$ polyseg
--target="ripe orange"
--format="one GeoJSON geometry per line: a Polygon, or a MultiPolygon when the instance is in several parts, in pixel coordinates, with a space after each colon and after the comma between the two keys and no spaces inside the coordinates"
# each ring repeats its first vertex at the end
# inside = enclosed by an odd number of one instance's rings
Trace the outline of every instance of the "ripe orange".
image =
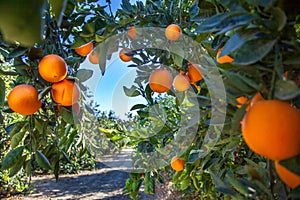
{"type": "Polygon", "coordinates": [[[173,169],[178,172],[183,170],[184,169],[185,161],[182,159],[175,157],[173,157],[171,161],[171,165],[172,169],[173,169]]]}
{"type": "Polygon", "coordinates": [[[198,64],[190,63],[189,63],[188,67],[188,71],[187,73],[189,77],[191,83],[195,83],[203,79],[202,72],[197,68],[198,64]]]}
{"type": "Polygon", "coordinates": [[[45,80],[52,83],[58,82],[64,79],[67,75],[68,70],[67,65],[64,59],[57,55],[53,54],[49,54],[49,55],[44,56],[41,60],[39,64],[38,69],[40,76],[45,80]]]}
{"type": "Polygon", "coordinates": [[[225,55],[221,57],[219,57],[221,53],[221,50],[223,49],[219,49],[217,53],[216,59],[218,63],[222,64],[225,63],[231,63],[235,60],[234,59],[227,55],[225,55]]]}
{"type": "Polygon", "coordinates": [[[238,108],[243,107],[241,106],[248,103],[248,98],[244,96],[241,96],[237,98],[236,97],[237,105],[238,108]]]}
{"type": "Polygon", "coordinates": [[[274,160],[281,160],[290,158],[300,153],[300,142],[299,138],[300,134],[300,112],[296,108],[291,106],[289,103],[277,100],[266,100],[257,102],[245,115],[242,122],[242,134],[244,139],[246,143],[252,151],[260,155],[268,158],[274,160]]]}
{"type": "Polygon", "coordinates": [[[286,168],[283,166],[279,164],[279,161],[275,161],[275,168],[277,172],[277,173],[283,182],[291,188],[293,189],[300,185],[300,176],[290,171],[286,168]]]}
{"type": "Polygon", "coordinates": [[[134,26],[132,26],[128,29],[127,34],[131,39],[136,39],[137,38],[137,34],[136,29],[134,26]]]}
{"type": "Polygon", "coordinates": [[[134,57],[132,55],[128,55],[126,54],[131,54],[131,51],[128,49],[122,49],[119,53],[119,55],[120,59],[124,62],[128,62],[134,57]]]}
{"type": "Polygon", "coordinates": [[[247,106],[246,111],[247,111],[252,107],[258,102],[264,100],[265,100],[261,94],[260,92],[257,92],[252,98],[249,105],[247,106]]]}
{"type": "Polygon", "coordinates": [[[93,50],[88,56],[89,61],[93,64],[99,64],[99,54],[97,50],[93,50]]]}
{"type": "Polygon", "coordinates": [[[167,92],[171,87],[172,85],[172,81],[173,81],[171,73],[166,69],[155,69],[157,70],[153,71],[149,78],[149,85],[152,90],[152,91],[156,92],[161,93],[167,92]]]}
{"type": "Polygon", "coordinates": [[[165,31],[165,35],[168,40],[170,40],[174,41],[179,39],[181,35],[181,29],[178,25],[174,24],[172,24],[168,26],[165,31]]]}
{"type": "Polygon", "coordinates": [[[70,106],[76,103],[78,100],[80,96],[80,90],[77,84],[74,82],[70,80],[64,79],[63,81],[56,83],[55,83],[52,85],[51,94],[54,101],[59,104],[63,106],[70,106]]]}
{"type": "Polygon", "coordinates": [[[173,81],[173,87],[178,91],[185,91],[189,89],[190,85],[190,81],[188,76],[187,75],[179,74],[177,75],[176,75],[173,81]]]}
{"type": "Polygon", "coordinates": [[[11,109],[16,112],[23,115],[29,115],[33,114],[39,110],[42,104],[42,102],[38,100],[38,92],[33,86],[25,84],[24,84],[16,86],[12,89],[8,96],[8,104],[11,109]]]}
{"type": "Polygon", "coordinates": [[[93,49],[93,43],[92,41],[88,43],[79,47],[75,48],[75,52],[81,56],[87,56],[93,49]]]}

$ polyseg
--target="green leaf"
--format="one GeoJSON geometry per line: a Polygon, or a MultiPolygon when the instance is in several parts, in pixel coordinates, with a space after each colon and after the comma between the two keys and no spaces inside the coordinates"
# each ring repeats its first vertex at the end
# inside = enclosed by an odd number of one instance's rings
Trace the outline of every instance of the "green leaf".
{"type": "Polygon", "coordinates": [[[18,160],[16,164],[15,162],[15,165],[12,166],[10,170],[9,177],[11,177],[15,175],[19,172],[23,165],[27,157],[25,154],[24,156],[20,157],[22,158],[18,160]]]}
{"type": "Polygon", "coordinates": [[[8,58],[14,58],[24,55],[28,50],[28,48],[19,47],[13,50],[13,51],[9,53],[8,58]]]}
{"type": "Polygon", "coordinates": [[[209,32],[219,31],[218,34],[224,33],[233,29],[240,26],[247,25],[256,18],[255,16],[247,13],[239,12],[229,12],[225,13],[219,14],[212,16],[213,17],[207,19],[201,24],[196,28],[196,33],[200,33],[209,32]]]}
{"type": "Polygon", "coordinates": [[[188,178],[183,179],[180,184],[180,189],[184,191],[185,190],[189,187],[190,183],[190,181],[191,179],[187,177],[188,178]]]}
{"type": "Polygon", "coordinates": [[[227,172],[226,177],[229,182],[237,191],[246,196],[248,196],[250,191],[249,191],[247,187],[234,177],[232,173],[228,173],[227,172]]]}
{"type": "Polygon", "coordinates": [[[52,87],[50,86],[49,86],[45,88],[39,93],[38,98],[40,101],[42,99],[48,94],[52,87]]]}
{"type": "Polygon", "coordinates": [[[289,100],[294,98],[299,95],[300,95],[300,90],[296,84],[293,81],[289,80],[278,80],[275,85],[275,92],[274,94],[277,99],[282,100],[289,100]]]}
{"type": "Polygon", "coordinates": [[[3,71],[1,68],[0,71],[0,75],[4,75],[13,76],[19,75],[19,73],[12,71],[3,71]]]}
{"type": "Polygon", "coordinates": [[[208,32],[212,30],[214,30],[214,28],[218,26],[221,22],[222,21],[231,15],[233,14],[229,12],[226,12],[228,13],[217,14],[211,17],[206,19],[196,28],[195,32],[198,33],[208,32]]]}
{"type": "Polygon", "coordinates": [[[231,127],[230,131],[233,133],[237,132],[235,131],[241,132],[237,130],[240,130],[240,122],[243,118],[245,114],[246,108],[248,105],[246,104],[244,105],[239,109],[237,109],[233,116],[233,118],[231,120],[231,127]]]}
{"type": "Polygon", "coordinates": [[[99,67],[102,75],[104,75],[104,74],[106,70],[106,65],[107,55],[108,47],[106,43],[108,42],[105,41],[103,41],[97,45],[97,49],[99,57],[99,67]]]}
{"type": "Polygon", "coordinates": [[[218,177],[213,173],[210,173],[210,174],[215,185],[216,190],[224,194],[231,195],[229,196],[237,197],[238,194],[237,194],[235,190],[231,189],[233,188],[231,187],[227,184],[226,184],[218,177]]]}
{"type": "Polygon", "coordinates": [[[148,83],[145,90],[146,96],[146,97],[149,103],[153,104],[153,100],[152,96],[153,92],[151,89],[149,84],[148,83]]]}
{"type": "Polygon", "coordinates": [[[3,106],[5,101],[5,91],[6,87],[5,89],[5,83],[1,77],[0,78],[0,106],[3,106]]]}
{"type": "Polygon", "coordinates": [[[30,176],[31,172],[31,164],[30,160],[27,160],[25,163],[25,171],[27,176],[30,176]]]}
{"type": "Polygon", "coordinates": [[[17,133],[23,128],[25,124],[28,124],[28,122],[24,121],[21,121],[17,122],[8,126],[7,128],[6,126],[6,132],[11,136],[9,137],[13,137],[13,135],[17,133]]]}
{"type": "Polygon", "coordinates": [[[92,77],[93,73],[93,70],[85,69],[79,69],[76,74],[76,76],[79,80],[80,82],[84,82],[88,80],[88,79],[92,77]]]}
{"type": "Polygon", "coordinates": [[[66,5],[68,1],[66,0],[49,0],[50,4],[51,4],[52,10],[56,19],[56,20],[59,27],[62,21],[63,13],[66,7],[66,5]]]}
{"type": "Polygon", "coordinates": [[[248,65],[254,63],[260,60],[264,57],[270,52],[277,40],[271,40],[264,38],[260,38],[253,40],[247,41],[244,45],[239,48],[235,54],[233,54],[234,59],[233,64],[248,65]]]}
{"type": "Polygon", "coordinates": [[[84,26],[82,28],[82,32],[80,34],[81,37],[87,37],[85,38],[93,37],[95,34],[95,22],[92,22],[84,24],[84,26]]]}
{"type": "Polygon", "coordinates": [[[35,157],[38,164],[41,168],[46,169],[51,169],[51,166],[49,161],[43,153],[38,150],[36,150],[36,152],[35,157]]]}
{"type": "Polygon", "coordinates": [[[130,110],[130,111],[138,109],[141,109],[147,107],[146,105],[142,104],[137,104],[133,106],[130,110]]]}
{"type": "Polygon", "coordinates": [[[298,175],[299,177],[300,175],[300,155],[296,155],[298,156],[295,156],[291,158],[279,161],[279,164],[283,166],[289,170],[290,171],[298,175]]]}
{"type": "Polygon", "coordinates": [[[231,86],[245,93],[250,93],[254,91],[257,91],[259,87],[254,81],[242,75],[232,72],[224,70],[222,70],[222,72],[225,76],[226,78],[224,81],[227,86],[231,86]]]}
{"type": "Polygon", "coordinates": [[[21,131],[15,134],[14,135],[11,139],[11,148],[13,148],[17,147],[22,140],[25,134],[25,131],[21,131]]]}
{"type": "Polygon", "coordinates": [[[286,24],[287,20],[287,16],[286,16],[284,11],[281,8],[277,7],[273,7],[273,9],[272,7],[270,11],[272,14],[273,18],[276,22],[277,30],[280,31],[283,29],[286,24]]]}
{"type": "Polygon", "coordinates": [[[72,164],[72,162],[67,154],[62,150],[61,152],[63,156],[66,160],[68,163],[72,164]]]}
{"type": "Polygon", "coordinates": [[[148,173],[145,173],[144,182],[144,192],[147,194],[154,194],[155,192],[155,181],[154,177],[151,177],[151,173],[150,172],[146,172],[148,173]]]}
{"type": "Polygon", "coordinates": [[[41,31],[41,18],[42,20],[41,14],[45,4],[45,0],[30,0],[26,1],[26,9],[24,6],[24,0],[11,0],[9,1],[1,1],[0,6],[0,28],[3,34],[4,39],[12,43],[16,41],[20,42],[22,46],[32,47],[34,43],[39,42],[41,38],[41,33],[44,31],[41,31]],[[22,34],[19,34],[21,30],[22,34]]]}
{"type": "Polygon", "coordinates": [[[69,123],[70,124],[74,124],[74,120],[73,115],[71,111],[64,107],[61,107],[60,112],[61,116],[65,122],[69,123]]]}
{"type": "Polygon", "coordinates": [[[223,47],[221,52],[220,57],[227,55],[233,52],[240,47],[246,42],[255,38],[255,37],[258,33],[259,32],[255,29],[249,29],[251,30],[246,30],[243,32],[234,34],[226,43],[223,47]]]}
{"type": "Polygon", "coordinates": [[[20,147],[14,149],[8,152],[5,156],[2,161],[2,169],[8,169],[12,167],[12,166],[16,164],[21,157],[24,149],[24,146],[20,146],[20,147]]]}
{"type": "Polygon", "coordinates": [[[200,149],[196,149],[198,150],[191,150],[188,158],[188,162],[191,163],[195,162],[202,157],[198,156],[201,155],[205,153],[204,150],[200,149]]]}
{"type": "Polygon", "coordinates": [[[133,85],[133,86],[130,87],[132,88],[128,88],[125,86],[123,86],[123,89],[126,95],[126,96],[131,97],[135,97],[140,95],[140,93],[137,89],[137,87],[133,85]]]}
{"type": "Polygon", "coordinates": [[[45,121],[41,119],[35,118],[34,121],[35,127],[40,134],[43,134],[44,132],[44,127],[48,126],[47,125],[47,121],[45,121]]]}

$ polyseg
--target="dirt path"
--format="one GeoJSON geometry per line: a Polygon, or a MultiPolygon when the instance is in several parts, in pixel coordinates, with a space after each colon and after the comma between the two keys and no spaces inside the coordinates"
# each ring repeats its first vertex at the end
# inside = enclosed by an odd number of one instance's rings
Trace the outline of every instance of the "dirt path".
{"type": "MultiPolygon", "coordinates": [[[[46,200],[73,199],[71,200],[80,199],[91,199],[114,200],[124,199],[125,200],[130,200],[129,195],[123,195],[123,190],[126,180],[130,176],[124,169],[125,166],[130,166],[129,159],[124,162],[124,160],[127,156],[128,152],[119,155],[119,159],[110,156],[106,158],[102,158],[102,162],[97,163],[97,169],[93,171],[84,171],[74,175],[61,175],[56,183],[54,176],[50,175],[38,177],[33,177],[32,180],[33,193],[25,196],[15,196],[8,199],[20,199],[27,200],[31,199],[46,200]],[[102,163],[109,163],[108,166],[102,163]]],[[[140,193],[137,199],[143,199],[147,200],[156,199],[153,195],[145,195],[144,193],[140,193]]]]}

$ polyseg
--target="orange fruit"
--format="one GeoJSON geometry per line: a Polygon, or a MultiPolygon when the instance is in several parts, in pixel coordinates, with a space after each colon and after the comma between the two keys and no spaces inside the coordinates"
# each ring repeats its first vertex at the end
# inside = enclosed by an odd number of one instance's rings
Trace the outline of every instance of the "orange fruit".
{"type": "Polygon", "coordinates": [[[41,77],[45,80],[52,83],[58,82],[64,79],[67,75],[68,70],[67,65],[64,59],[57,55],[53,54],[49,54],[49,55],[44,56],[39,63],[38,70],[41,77]]]}
{"type": "Polygon", "coordinates": [[[127,35],[132,39],[136,39],[137,38],[137,34],[136,29],[134,26],[131,26],[127,31],[127,35]]]}
{"type": "Polygon", "coordinates": [[[76,103],[78,100],[80,96],[80,90],[78,86],[75,82],[70,80],[64,79],[63,81],[56,83],[55,83],[52,85],[51,94],[54,101],[59,104],[63,106],[70,106],[76,103]]]}
{"type": "Polygon", "coordinates": [[[289,73],[288,71],[285,71],[283,75],[286,79],[288,79],[289,73]]]}
{"type": "Polygon", "coordinates": [[[93,43],[92,41],[88,43],[79,47],[75,48],[75,52],[81,56],[87,56],[93,49],[93,43]]]}
{"type": "Polygon", "coordinates": [[[10,92],[8,96],[8,104],[11,109],[16,112],[23,115],[29,115],[33,114],[39,110],[41,108],[42,102],[38,100],[38,92],[33,86],[25,84],[21,84],[13,88],[10,92]]]}
{"type": "Polygon", "coordinates": [[[98,51],[94,50],[88,55],[88,58],[90,62],[90,63],[95,64],[99,64],[99,55],[98,51]]]}
{"type": "Polygon", "coordinates": [[[195,64],[189,63],[188,67],[188,71],[187,73],[189,77],[191,83],[195,83],[203,79],[202,74],[202,72],[197,68],[198,64],[195,64]]]}
{"type": "Polygon", "coordinates": [[[220,58],[221,50],[223,49],[219,49],[217,53],[216,59],[218,63],[222,64],[225,63],[231,63],[235,60],[234,59],[227,55],[225,55],[221,57],[220,58]]]}
{"type": "Polygon", "coordinates": [[[173,87],[178,91],[185,91],[189,89],[190,85],[190,81],[188,76],[187,75],[179,74],[177,75],[176,75],[173,81],[173,87]]]}
{"type": "Polygon", "coordinates": [[[277,173],[282,181],[291,188],[293,189],[300,185],[300,176],[290,171],[286,168],[283,166],[279,164],[279,161],[275,161],[275,168],[277,173]]]}
{"type": "Polygon", "coordinates": [[[260,92],[257,92],[252,98],[249,105],[247,106],[246,111],[247,111],[252,107],[258,102],[264,100],[265,100],[261,94],[260,92]]]}
{"type": "Polygon", "coordinates": [[[132,55],[128,55],[126,54],[131,54],[132,53],[129,49],[125,49],[123,48],[119,53],[119,55],[120,59],[124,62],[128,62],[134,57],[132,55]]]}
{"type": "Polygon", "coordinates": [[[181,35],[181,29],[178,25],[174,24],[170,24],[169,27],[168,25],[165,31],[165,35],[168,40],[174,41],[179,39],[181,35]]]}
{"type": "Polygon", "coordinates": [[[173,157],[171,161],[171,165],[172,169],[173,169],[178,172],[183,170],[184,169],[185,161],[182,159],[175,157],[173,157]]]}
{"type": "Polygon", "coordinates": [[[299,138],[300,134],[300,112],[296,108],[291,106],[289,103],[277,100],[264,100],[256,103],[245,115],[242,121],[242,134],[244,139],[246,143],[252,151],[260,155],[268,158],[274,160],[280,160],[287,159],[300,154],[300,142],[299,138]]]}
{"type": "Polygon", "coordinates": [[[244,96],[241,96],[237,98],[236,97],[237,105],[238,108],[243,107],[241,106],[248,103],[248,98],[244,96]]]}
{"type": "Polygon", "coordinates": [[[173,81],[171,73],[166,69],[155,69],[157,70],[153,71],[149,78],[149,85],[152,90],[152,91],[156,92],[161,93],[167,92],[171,87],[172,85],[172,81],[173,81]]]}

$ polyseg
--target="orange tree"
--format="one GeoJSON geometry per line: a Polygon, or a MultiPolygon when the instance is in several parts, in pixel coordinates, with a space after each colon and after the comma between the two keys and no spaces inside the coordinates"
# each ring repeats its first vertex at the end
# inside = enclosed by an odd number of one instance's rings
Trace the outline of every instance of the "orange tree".
{"type": "MultiPolygon", "coordinates": [[[[86,88],[82,83],[91,76],[91,71],[85,70],[78,70],[80,63],[84,61],[85,57],[78,55],[75,50],[70,48],[70,38],[74,30],[69,26],[69,22],[64,19],[72,14],[78,2],[72,0],[65,5],[61,2],[47,1],[27,1],[25,7],[23,1],[1,2],[1,19],[7,18],[1,21],[1,57],[0,80],[1,92],[0,97],[1,115],[1,195],[6,192],[20,191],[24,190],[24,183],[18,183],[17,177],[26,173],[29,178],[35,170],[46,172],[51,171],[58,180],[59,173],[72,172],[79,169],[94,167],[95,162],[85,147],[83,139],[74,122],[76,117],[81,115],[80,107],[77,102],[84,98],[86,88]],[[56,96],[62,93],[61,99],[56,96]],[[83,156],[83,160],[75,161],[83,156]]],[[[74,26],[79,25],[74,22],[74,26]]]]}
{"type": "MultiPolygon", "coordinates": [[[[146,1],[145,5],[139,2],[135,5],[130,5],[128,1],[123,1],[122,9],[117,12],[119,29],[135,26],[137,33],[137,38],[147,34],[154,40],[159,36],[149,30],[145,32],[139,28],[150,27],[166,27],[170,24],[178,24],[182,32],[201,44],[214,61],[222,75],[226,90],[226,119],[221,133],[208,153],[203,153],[202,145],[205,138],[205,133],[208,128],[211,116],[203,111],[209,108],[211,95],[205,82],[201,80],[192,85],[197,96],[197,104],[202,112],[199,128],[195,130],[188,130],[198,132],[194,140],[184,152],[177,152],[186,162],[184,170],[173,174],[173,181],[176,188],[183,191],[187,195],[192,192],[204,198],[227,198],[231,196],[237,198],[275,198],[282,196],[296,198],[299,188],[290,189],[281,184],[280,180],[274,170],[272,157],[263,157],[252,152],[242,139],[240,124],[246,112],[248,105],[238,106],[237,98],[243,96],[250,99],[259,92],[267,99],[275,99],[288,102],[297,108],[299,104],[299,90],[297,83],[299,72],[299,64],[297,56],[299,52],[299,5],[297,1],[288,2],[284,1],[196,1],[146,1]]],[[[138,67],[138,76],[135,81],[135,85],[130,88],[124,88],[126,93],[130,96],[140,95],[147,99],[148,105],[137,105],[132,108],[138,110],[139,118],[141,125],[127,135],[143,139],[135,140],[136,152],[142,154],[146,152],[157,151],[162,147],[167,146],[169,141],[176,137],[178,120],[182,120],[171,107],[178,108],[180,114],[185,112],[177,105],[159,107],[152,116],[153,107],[159,106],[161,101],[153,97],[154,93],[151,89],[147,84],[151,81],[151,73],[162,64],[175,75],[182,71],[187,74],[188,60],[180,58],[171,51],[151,48],[151,41],[147,44],[149,48],[140,48],[139,41],[129,37],[129,42],[125,43],[126,47],[131,49],[135,56],[130,60],[136,63],[128,67],[138,67]],[[147,122],[153,122],[153,116],[157,123],[165,122],[163,128],[154,136],[144,136],[152,128],[147,122]],[[166,110],[173,110],[167,114],[162,111],[166,110]]],[[[126,185],[126,191],[130,193],[132,198],[136,198],[137,192],[143,181],[147,192],[154,192],[154,179],[160,180],[159,172],[155,170],[145,174],[144,178],[137,174],[132,174],[126,185]]],[[[287,169],[299,175],[299,160],[296,152],[286,160],[280,161],[287,169]]],[[[170,90],[165,98],[170,98],[175,95],[175,102],[180,102],[180,94],[170,90]]],[[[271,126],[275,121],[264,117],[265,121],[255,125],[258,130],[261,123],[271,126]]],[[[289,115],[278,120],[283,124],[288,124],[289,115]]],[[[296,148],[299,155],[299,144],[290,147],[288,143],[281,143],[287,145],[287,148],[296,148]]],[[[281,136],[270,136],[270,140],[265,141],[266,146],[275,137],[280,140],[281,136]]],[[[297,127],[292,134],[295,141],[299,140],[296,136],[298,131],[297,127]]],[[[140,167],[150,165],[151,162],[137,163],[140,167]]],[[[191,54],[198,51],[192,51],[184,46],[185,50],[191,54]]],[[[279,148],[271,143],[269,148],[279,148]]],[[[281,131],[286,131],[293,128],[288,127],[281,131]]],[[[280,115],[281,111],[271,110],[280,115]]],[[[143,162],[140,158],[135,162],[143,162]]],[[[297,126],[295,120],[292,125],[297,126]]],[[[153,162],[159,163],[160,159],[153,162]]],[[[162,43],[168,45],[171,43],[162,43]]]]}
{"type": "MultiPolygon", "coordinates": [[[[11,141],[11,150],[3,159],[2,168],[9,169],[12,176],[21,168],[30,169],[33,161],[46,169],[52,169],[57,178],[61,158],[66,158],[71,146],[75,148],[84,143],[72,119],[71,108],[59,105],[52,98],[49,88],[52,84],[40,78],[37,69],[39,60],[46,54],[59,54],[67,62],[69,79],[77,75],[81,91],[85,90],[82,82],[91,76],[88,70],[78,70],[79,64],[85,59],[73,50],[92,41],[98,47],[99,65],[101,72],[105,74],[107,60],[111,59],[113,53],[123,48],[131,50],[122,55],[130,58],[133,63],[129,67],[137,67],[137,75],[134,85],[130,88],[123,87],[127,96],[143,96],[148,104],[137,104],[131,109],[137,111],[138,115],[134,117],[132,128],[107,126],[99,131],[121,146],[129,146],[135,149],[133,161],[136,167],[146,169],[145,176],[140,175],[145,172],[131,173],[125,188],[132,198],[136,198],[141,185],[145,185],[145,192],[154,193],[155,180],[162,181],[161,171],[165,171],[171,176],[175,189],[180,190],[187,196],[192,193],[200,198],[223,199],[237,198],[270,199],[282,197],[297,198],[300,188],[295,186],[296,179],[286,185],[293,185],[293,190],[283,185],[275,171],[273,161],[254,152],[246,144],[243,138],[240,122],[247,123],[247,112],[252,115],[255,104],[248,107],[247,102],[242,106],[236,99],[242,96],[250,99],[260,92],[264,99],[286,101],[297,109],[299,105],[299,9],[299,2],[279,0],[259,1],[244,0],[238,1],[202,1],[174,0],[137,2],[134,6],[127,0],[123,0],[120,9],[115,13],[105,11],[103,7],[92,1],[68,1],[62,16],[60,13],[62,6],[58,3],[52,3],[51,12],[47,6],[44,15],[46,25],[43,40],[37,41],[36,33],[32,32],[29,38],[20,38],[16,31],[4,22],[1,28],[5,41],[18,41],[22,43],[10,44],[3,42],[1,52],[4,61],[9,62],[16,73],[12,86],[22,83],[30,83],[39,90],[39,97],[42,101],[42,108],[35,114],[11,122],[9,133],[11,141]],[[173,77],[183,73],[190,82],[192,95],[187,91],[178,91],[170,86],[168,81],[167,93],[159,96],[149,84],[149,77],[158,67],[169,71],[173,77]],[[226,96],[221,96],[214,101],[212,89],[218,90],[220,85],[211,88],[213,83],[209,79],[215,72],[215,68],[219,71],[225,86],[226,96]],[[174,156],[182,159],[180,170],[172,171],[171,161],[174,156]],[[192,81],[192,72],[188,70],[191,65],[196,66],[202,78],[192,81]],[[214,110],[226,106],[218,112],[226,116],[225,121],[213,119],[214,110]],[[162,157],[150,161],[147,156],[153,152],[162,157]],[[181,143],[188,133],[194,137],[187,143],[181,143]],[[192,43],[184,42],[186,37],[200,44],[195,47],[192,43]],[[160,28],[165,28],[174,23],[165,36],[160,28]],[[181,131],[181,124],[185,125],[185,133],[181,131]],[[117,35],[128,30],[131,33],[117,35]],[[57,15],[58,27],[53,14],[57,15]],[[184,113],[193,113],[185,117],[184,113]],[[32,47],[33,41],[38,43],[32,47]],[[49,144],[49,137],[53,142],[49,144]]],[[[294,155],[288,159],[276,161],[291,172],[299,175],[299,156],[294,155]]],[[[5,93],[1,92],[2,113],[11,112],[4,101],[5,93]]],[[[294,176],[283,177],[285,173],[281,171],[279,175],[285,183],[294,176]]],[[[287,116],[274,121],[285,124],[289,120],[287,116]]],[[[41,18],[32,18],[34,23],[39,24],[41,18]]],[[[272,122],[265,119],[268,128],[272,122]]],[[[165,84],[158,79],[158,84],[165,84]]],[[[37,5],[30,8],[35,10],[37,5]]],[[[277,110],[276,115],[282,114],[277,110]]],[[[3,11],[2,15],[9,15],[3,11]]],[[[1,17],[2,21],[8,17],[1,17]]]]}

